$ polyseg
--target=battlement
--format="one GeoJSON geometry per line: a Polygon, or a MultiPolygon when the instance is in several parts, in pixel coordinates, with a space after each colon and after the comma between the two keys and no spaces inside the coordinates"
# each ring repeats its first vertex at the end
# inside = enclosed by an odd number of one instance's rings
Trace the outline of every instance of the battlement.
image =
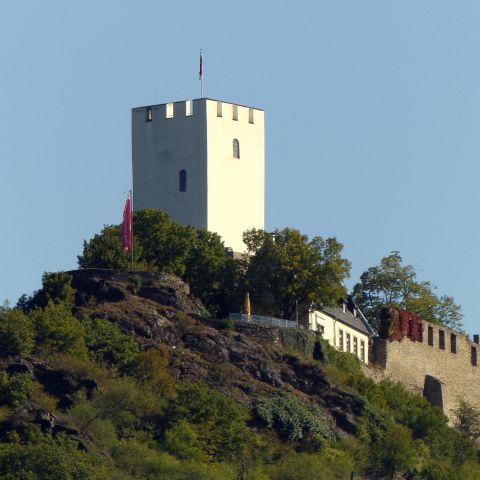
{"type": "Polygon", "coordinates": [[[376,369],[375,376],[378,381],[379,371],[381,378],[386,378],[403,383],[410,391],[424,396],[433,404],[442,408],[445,414],[451,418],[452,412],[457,406],[460,397],[476,406],[480,395],[480,369],[477,362],[478,351],[480,347],[477,336],[471,341],[469,337],[444,326],[425,321],[411,313],[394,309],[385,309],[382,313],[380,335],[372,340],[370,351],[370,362],[376,369]]]}
{"type": "Polygon", "coordinates": [[[204,112],[206,104],[215,110],[217,118],[239,122],[255,124],[256,112],[260,112],[263,116],[263,110],[258,108],[251,107],[208,98],[200,98],[202,99],[186,100],[166,103],[146,106],[138,107],[132,109],[132,115],[139,116],[143,116],[145,122],[162,122],[166,120],[192,117],[200,112],[204,112]]]}

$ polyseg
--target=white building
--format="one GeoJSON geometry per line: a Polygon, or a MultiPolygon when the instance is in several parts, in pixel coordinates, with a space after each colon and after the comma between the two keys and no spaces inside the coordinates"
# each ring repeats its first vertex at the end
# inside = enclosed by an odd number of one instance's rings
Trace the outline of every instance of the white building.
{"type": "Polygon", "coordinates": [[[351,301],[341,301],[338,307],[325,307],[320,310],[314,310],[309,313],[309,329],[320,332],[325,339],[334,347],[339,350],[345,352],[349,352],[353,354],[364,363],[368,364],[369,352],[369,339],[374,333],[363,315],[356,305],[351,301]]]}
{"type": "Polygon", "coordinates": [[[246,250],[241,237],[245,230],[253,228],[264,229],[265,154],[264,137],[264,110],[204,98],[195,100],[141,107],[132,109],[133,206],[135,210],[146,208],[158,208],[169,214],[172,220],[178,223],[207,229],[220,235],[227,246],[238,252],[246,250]]]}

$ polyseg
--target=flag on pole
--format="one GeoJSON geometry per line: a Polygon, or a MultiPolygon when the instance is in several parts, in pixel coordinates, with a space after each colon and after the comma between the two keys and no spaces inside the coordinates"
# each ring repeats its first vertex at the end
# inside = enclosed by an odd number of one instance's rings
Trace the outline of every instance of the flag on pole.
{"type": "Polygon", "coordinates": [[[200,52],[200,57],[199,74],[199,80],[202,80],[203,76],[203,60],[202,49],[200,52]]]}
{"type": "Polygon", "coordinates": [[[133,247],[132,224],[131,199],[130,191],[127,196],[123,214],[122,231],[122,249],[128,252],[132,252],[133,247]]]}

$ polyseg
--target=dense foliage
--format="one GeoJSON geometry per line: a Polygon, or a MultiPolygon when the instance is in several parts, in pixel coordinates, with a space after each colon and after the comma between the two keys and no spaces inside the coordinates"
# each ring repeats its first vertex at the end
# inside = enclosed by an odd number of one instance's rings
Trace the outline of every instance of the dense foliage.
{"type": "Polygon", "coordinates": [[[369,268],[361,274],[360,281],[354,286],[353,295],[357,304],[373,326],[378,329],[378,309],[385,305],[390,305],[416,313],[426,320],[436,323],[441,323],[455,330],[462,331],[462,315],[460,306],[455,303],[453,297],[445,295],[439,296],[434,293],[435,288],[430,282],[418,280],[416,270],[410,265],[403,265],[400,253],[395,251],[380,260],[380,264],[369,268]]]}
{"type": "Polygon", "coordinates": [[[255,306],[263,312],[277,317],[293,319],[297,312],[301,316],[305,315],[311,307],[318,307],[324,305],[334,305],[341,298],[345,298],[346,292],[342,282],[349,276],[350,262],[341,256],[343,245],[334,238],[315,237],[311,239],[294,229],[286,228],[269,233],[262,230],[251,230],[244,233],[244,241],[251,256],[247,265],[246,280],[251,296],[256,300],[255,306]]]}

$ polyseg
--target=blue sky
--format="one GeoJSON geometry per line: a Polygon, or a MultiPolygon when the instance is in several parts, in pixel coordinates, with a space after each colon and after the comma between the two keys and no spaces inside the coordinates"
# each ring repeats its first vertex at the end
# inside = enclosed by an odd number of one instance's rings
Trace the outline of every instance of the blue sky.
{"type": "Polygon", "coordinates": [[[480,3],[472,1],[297,1],[179,1],[175,2],[111,0],[78,2],[61,0],[35,1],[3,0],[0,4],[0,151],[3,216],[0,250],[1,266],[0,297],[15,301],[21,293],[39,288],[42,272],[73,269],[84,242],[105,225],[120,222],[125,192],[131,185],[130,109],[136,106],[198,97],[198,51],[204,49],[205,95],[266,109],[267,151],[266,212],[268,229],[293,225],[309,235],[336,236],[345,246],[344,252],[353,264],[350,287],[362,272],[392,250],[399,250],[407,263],[416,266],[421,279],[433,281],[439,294],[452,294],[463,307],[467,331],[480,332],[477,315],[477,272],[480,260],[479,192],[480,162],[480,69],[478,60],[480,3]]]}

